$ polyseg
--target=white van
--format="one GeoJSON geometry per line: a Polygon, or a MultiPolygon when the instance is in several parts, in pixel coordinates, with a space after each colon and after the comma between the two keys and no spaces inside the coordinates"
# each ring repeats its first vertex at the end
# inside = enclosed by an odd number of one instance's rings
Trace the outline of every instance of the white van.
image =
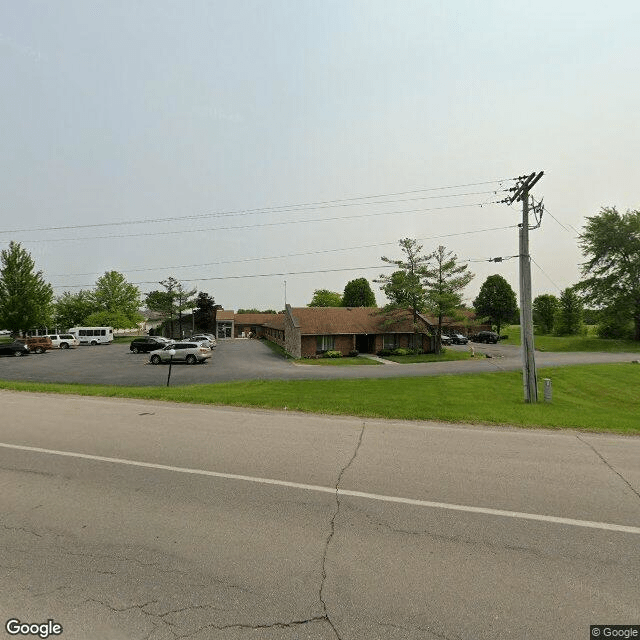
{"type": "Polygon", "coordinates": [[[72,347],[76,347],[80,345],[80,341],[73,334],[69,333],[63,334],[46,334],[46,337],[50,338],[54,348],[65,349],[72,347]]]}
{"type": "Polygon", "coordinates": [[[82,344],[96,345],[101,344],[110,344],[113,340],[113,327],[74,327],[69,329],[68,333],[73,334],[79,341],[82,344]]]}

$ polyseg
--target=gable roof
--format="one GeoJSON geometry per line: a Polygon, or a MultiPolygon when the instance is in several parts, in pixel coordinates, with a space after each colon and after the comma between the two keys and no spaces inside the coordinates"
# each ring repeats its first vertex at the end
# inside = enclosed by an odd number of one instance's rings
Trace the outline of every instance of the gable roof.
{"type": "Polygon", "coordinates": [[[216,315],[216,321],[233,321],[235,315],[233,310],[218,309],[216,315]]]}
{"type": "Polygon", "coordinates": [[[414,333],[413,314],[410,310],[404,310],[385,311],[379,308],[363,307],[303,307],[299,308],[290,308],[291,315],[299,323],[301,335],[373,334],[394,333],[414,333]]]}

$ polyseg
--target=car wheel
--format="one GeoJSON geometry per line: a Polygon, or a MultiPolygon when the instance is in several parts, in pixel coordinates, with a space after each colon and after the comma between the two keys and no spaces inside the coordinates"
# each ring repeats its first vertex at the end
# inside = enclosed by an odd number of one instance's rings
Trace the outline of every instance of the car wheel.
{"type": "Polygon", "coordinates": [[[19,357],[23,356],[23,352],[21,351],[15,351],[14,354],[15,357],[19,357]]]}
{"type": "Polygon", "coordinates": [[[36,354],[40,354],[44,353],[44,348],[40,347],[36,347],[34,351],[36,354]]]}
{"type": "Polygon", "coordinates": [[[97,346],[97,341],[93,341],[93,339],[90,343],[91,346],[97,346]]]}
{"type": "Polygon", "coordinates": [[[60,345],[60,349],[68,349],[69,347],[68,343],[61,343],[60,345]]]}
{"type": "Polygon", "coordinates": [[[186,357],[186,363],[192,365],[197,363],[197,358],[193,355],[191,354],[186,357]]]}
{"type": "Polygon", "coordinates": [[[152,355],[150,360],[152,364],[157,365],[161,363],[161,359],[160,356],[156,355],[152,355]]]}
{"type": "Polygon", "coordinates": [[[134,354],[136,354],[140,352],[138,348],[136,347],[132,347],[131,350],[134,354]]]}

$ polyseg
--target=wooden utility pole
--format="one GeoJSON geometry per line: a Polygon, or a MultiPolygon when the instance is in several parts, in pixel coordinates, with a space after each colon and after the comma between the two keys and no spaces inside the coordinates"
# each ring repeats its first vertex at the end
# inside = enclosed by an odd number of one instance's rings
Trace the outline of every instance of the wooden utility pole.
{"type": "Polygon", "coordinates": [[[506,201],[510,204],[520,199],[523,205],[522,214],[522,222],[519,227],[520,317],[522,357],[523,375],[524,399],[526,403],[536,403],[538,400],[537,381],[535,361],[532,308],[531,275],[531,260],[529,250],[529,192],[544,174],[543,172],[529,174],[516,188],[514,195],[506,201]]]}

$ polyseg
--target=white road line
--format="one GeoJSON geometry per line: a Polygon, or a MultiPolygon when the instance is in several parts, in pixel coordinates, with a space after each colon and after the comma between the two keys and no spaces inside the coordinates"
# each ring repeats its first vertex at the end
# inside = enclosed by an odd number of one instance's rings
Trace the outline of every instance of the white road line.
{"type": "MultiPolygon", "coordinates": [[[[340,489],[337,495],[423,507],[536,521],[640,535],[640,527],[615,524],[512,511],[437,502],[340,489]]],[[[336,495],[336,488],[279,480],[174,466],[87,454],[4,443],[0,443],[1,448],[17,450],[124,465],[202,476],[222,478],[331,494],[336,495]]]]}

